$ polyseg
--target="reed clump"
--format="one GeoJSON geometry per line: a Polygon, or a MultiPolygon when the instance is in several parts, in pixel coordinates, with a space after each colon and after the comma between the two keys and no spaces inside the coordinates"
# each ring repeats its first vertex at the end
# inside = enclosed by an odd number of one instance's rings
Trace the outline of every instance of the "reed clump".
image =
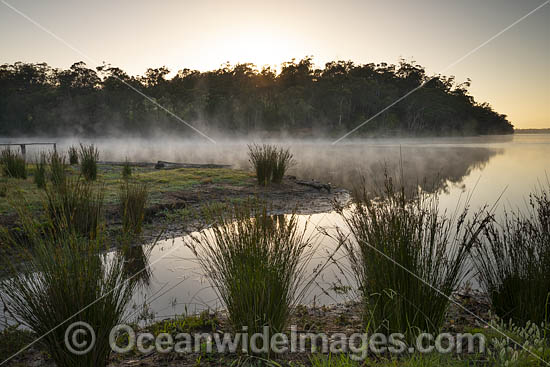
{"type": "Polygon", "coordinates": [[[124,163],[122,167],[122,177],[124,180],[128,180],[132,175],[132,168],[127,158],[126,158],[124,163]]]}
{"type": "Polygon", "coordinates": [[[5,148],[0,154],[0,163],[2,166],[2,172],[4,176],[9,177],[21,179],[27,179],[27,169],[25,159],[20,155],[8,148],[5,148]]]}
{"type": "Polygon", "coordinates": [[[255,202],[237,204],[230,208],[207,208],[204,215],[214,224],[212,228],[192,237],[186,245],[192,250],[228,312],[229,321],[234,331],[239,332],[246,326],[249,333],[262,332],[263,326],[268,326],[272,332],[283,332],[287,326],[292,309],[302,299],[309,283],[305,281],[305,270],[313,252],[311,239],[305,237],[306,229],[299,229],[297,215],[269,216],[266,205],[255,202]]]}
{"type": "Polygon", "coordinates": [[[103,191],[101,187],[95,187],[90,183],[81,179],[80,177],[68,177],[58,184],[47,185],[45,191],[45,211],[54,228],[59,232],[73,232],[91,238],[95,238],[100,233],[103,222],[103,191]]]}
{"type": "Polygon", "coordinates": [[[68,148],[68,152],[69,162],[70,165],[78,165],[79,161],[79,153],[77,147],[76,147],[73,145],[68,148]]]}
{"type": "Polygon", "coordinates": [[[341,233],[340,240],[350,262],[364,306],[363,318],[368,332],[380,332],[386,334],[403,333],[410,342],[421,332],[437,332],[442,325],[449,302],[449,298],[469,273],[465,263],[478,236],[489,221],[489,216],[480,211],[467,220],[468,209],[449,215],[438,211],[437,196],[423,193],[406,194],[403,187],[395,186],[391,178],[387,177],[384,186],[372,195],[364,187],[355,193],[352,207],[346,208],[340,207],[339,211],[350,233],[349,238],[341,233]]]}
{"type": "Polygon", "coordinates": [[[538,324],[545,323],[549,326],[550,318],[550,182],[546,187],[542,186],[530,195],[527,212],[508,212],[500,222],[493,222],[484,230],[482,239],[476,247],[473,258],[478,271],[480,284],[489,296],[495,313],[502,319],[510,319],[519,325],[525,325],[530,321],[538,324]]]}
{"type": "MultiPolygon", "coordinates": [[[[9,311],[30,330],[42,337],[41,341],[58,367],[72,367],[83,366],[87,367],[106,366],[111,349],[109,345],[109,334],[114,326],[122,323],[126,308],[131,300],[135,287],[135,282],[127,282],[124,273],[123,259],[118,256],[107,258],[104,254],[108,247],[102,235],[98,234],[94,239],[85,237],[70,228],[60,232],[58,226],[59,221],[70,222],[71,218],[50,217],[46,212],[46,224],[37,222],[21,205],[18,210],[26,242],[21,243],[6,232],[2,232],[3,242],[11,245],[16,253],[22,254],[24,260],[16,267],[8,261],[2,265],[11,270],[10,276],[0,280],[0,288],[9,311]],[[75,322],[84,322],[91,326],[95,333],[95,344],[88,353],[80,355],[70,352],[64,343],[66,329],[75,322]],[[33,250],[28,252],[29,241],[33,250]]],[[[77,335],[76,343],[91,344],[91,334],[77,335]]],[[[79,351],[83,348],[70,342],[72,347],[79,351]]]]}
{"type": "Polygon", "coordinates": [[[81,173],[84,178],[89,181],[93,181],[97,179],[97,162],[99,159],[99,152],[97,148],[93,144],[87,145],[80,144],[79,157],[81,169],[81,173]]]}
{"type": "Polygon", "coordinates": [[[262,186],[266,186],[270,183],[281,183],[285,174],[288,169],[294,162],[293,156],[289,149],[267,144],[259,145],[253,144],[248,146],[249,150],[248,154],[250,162],[256,173],[258,184],[262,186]]]}
{"type": "Polygon", "coordinates": [[[55,186],[60,187],[65,184],[66,176],[66,171],[67,165],[64,156],[59,154],[55,151],[50,153],[48,157],[49,169],[49,176],[51,183],[55,186]]]}
{"type": "Polygon", "coordinates": [[[41,153],[39,158],[36,162],[35,167],[34,174],[33,178],[34,182],[38,188],[45,188],[46,186],[46,170],[47,164],[46,155],[43,153],[41,153]]]}
{"type": "Polygon", "coordinates": [[[123,225],[123,232],[126,234],[138,235],[142,232],[142,227],[145,216],[145,211],[148,200],[148,190],[146,184],[132,183],[126,181],[121,184],[119,192],[119,209],[123,225]]]}

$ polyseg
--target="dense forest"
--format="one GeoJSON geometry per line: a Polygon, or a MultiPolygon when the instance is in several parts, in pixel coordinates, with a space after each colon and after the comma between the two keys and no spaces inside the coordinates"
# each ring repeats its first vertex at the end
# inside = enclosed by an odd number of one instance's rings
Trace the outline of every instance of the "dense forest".
{"type": "Polygon", "coordinates": [[[131,76],[119,68],[107,65],[92,69],[82,62],[75,63],[67,70],[55,69],[44,63],[35,64],[21,63],[0,65],[0,136],[35,135],[55,135],[102,136],[120,133],[145,136],[157,132],[191,137],[197,134],[138,92],[145,94],[161,105],[208,134],[278,134],[282,131],[298,136],[336,136],[353,128],[417,86],[426,84],[356,132],[353,136],[422,135],[471,135],[513,132],[513,127],[504,115],[497,113],[486,103],[477,103],[468,92],[470,80],[459,84],[451,77],[442,76],[428,77],[423,66],[402,60],[396,65],[383,63],[359,65],[349,61],[329,62],[321,69],[315,67],[311,58],[283,63],[278,71],[267,67],[260,70],[251,64],[224,65],[217,70],[205,72],[183,69],[171,78],[168,68],[148,69],[144,76],[131,76]]]}

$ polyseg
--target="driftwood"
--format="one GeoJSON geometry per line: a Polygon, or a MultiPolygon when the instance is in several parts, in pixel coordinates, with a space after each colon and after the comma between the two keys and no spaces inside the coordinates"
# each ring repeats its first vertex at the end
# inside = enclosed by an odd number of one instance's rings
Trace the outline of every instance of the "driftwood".
{"type": "Polygon", "coordinates": [[[331,184],[329,183],[326,184],[318,182],[313,180],[309,181],[301,180],[296,180],[295,182],[300,185],[302,185],[312,187],[320,191],[323,189],[327,190],[328,193],[332,192],[331,191],[331,184]]]}

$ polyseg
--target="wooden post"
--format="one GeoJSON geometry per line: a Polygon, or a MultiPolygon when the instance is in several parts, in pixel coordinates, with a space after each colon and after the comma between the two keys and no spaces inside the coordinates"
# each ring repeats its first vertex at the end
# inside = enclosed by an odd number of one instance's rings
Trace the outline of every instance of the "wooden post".
{"type": "Polygon", "coordinates": [[[56,147],[56,143],[53,143],[54,152],[57,153],[56,147]]]}

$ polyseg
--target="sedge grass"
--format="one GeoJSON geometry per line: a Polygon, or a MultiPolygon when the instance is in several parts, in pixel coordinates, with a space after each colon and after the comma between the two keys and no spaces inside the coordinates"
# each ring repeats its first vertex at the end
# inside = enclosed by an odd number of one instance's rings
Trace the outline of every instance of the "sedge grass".
{"type": "Polygon", "coordinates": [[[81,169],[81,173],[83,177],[87,180],[92,181],[96,180],[97,176],[97,162],[99,159],[99,152],[93,144],[87,145],[80,144],[79,157],[81,169]]]}
{"type": "Polygon", "coordinates": [[[273,167],[272,180],[275,183],[281,183],[287,170],[294,164],[294,160],[293,155],[288,148],[282,148],[282,147],[277,150],[276,155],[276,159],[275,163],[273,167]]]}
{"type": "Polygon", "coordinates": [[[41,153],[39,158],[35,165],[34,174],[33,178],[34,182],[38,188],[45,188],[46,186],[46,169],[47,163],[45,154],[41,153]]]}
{"type": "Polygon", "coordinates": [[[119,192],[119,209],[122,220],[123,227],[123,231],[125,234],[138,235],[142,232],[142,226],[145,216],[145,211],[148,200],[148,190],[146,184],[132,183],[126,181],[121,184],[119,192]]]}
{"type": "Polygon", "coordinates": [[[482,241],[476,246],[474,259],[479,275],[480,284],[489,296],[495,313],[502,319],[510,319],[519,325],[524,325],[529,321],[539,324],[543,322],[549,325],[550,305],[548,301],[550,296],[550,182],[546,188],[542,186],[530,195],[528,213],[523,213],[519,211],[506,213],[502,221],[492,223],[484,230],[482,241]]]}
{"type": "MultiPolygon", "coordinates": [[[[57,225],[59,218],[51,216],[46,224],[37,222],[21,205],[17,208],[25,236],[32,245],[32,250],[4,231],[2,235],[3,243],[9,243],[24,259],[17,268],[7,261],[2,265],[11,270],[11,275],[0,280],[0,288],[9,311],[31,331],[42,338],[40,342],[45,346],[50,356],[58,367],[87,367],[106,366],[110,353],[109,334],[114,326],[121,323],[127,306],[132,298],[135,283],[126,281],[122,259],[117,256],[108,260],[101,253],[108,248],[103,236],[98,234],[94,239],[83,237],[77,232],[69,230],[59,231],[57,225]],[[94,347],[86,354],[80,356],[70,352],[64,343],[66,331],[69,325],[78,321],[88,323],[93,329],[96,335],[94,347]]],[[[91,343],[90,335],[79,335],[76,343],[91,343]]],[[[70,222],[70,218],[65,218],[64,222],[70,222]]]]}
{"type": "Polygon", "coordinates": [[[54,186],[62,187],[65,183],[66,177],[66,171],[67,165],[65,159],[65,157],[57,153],[57,151],[53,151],[55,152],[50,153],[48,157],[49,169],[49,176],[50,180],[54,186]]]}
{"type": "Polygon", "coordinates": [[[58,232],[74,232],[87,237],[93,238],[97,236],[103,223],[103,191],[101,186],[95,187],[90,183],[81,179],[81,177],[67,177],[60,183],[56,185],[55,184],[47,185],[45,191],[45,211],[48,217],[58,232]]]}
{"type": "Polygon", "coordinates": [[[122,167],[122,177],[124,180],[128,180],[132,175],[132,168],[127,158],[126,158],[122,167]]]}
{"type": "Polygon", "coordinates": [[[468,208],[450,215],[439,213],[437,196],[420,192],[414,195],[406,194],[404,188],[396,189],[390,178],[386,178],[385,187],[371,195],[365,188],[355,192],[353,205],[347,210],[338,208],[350,233],[349,237],[341,235],[341,243],[349,259],[364,306],[363,316],[367,332],[403,333],[410,342],[421,332],[437,332],[442,325],[449,302],[449,298],[471,271],[465,266],[471,249],[480,233],[489,221],[489,215],[480,211],[467,220],[468,208]]]}
{"type": "Polygon", "coordinates": [[[5,148],[0,154],[0,163],[2,166],[2,171],[4,176],[9,177],[21,179],[26,179],[27,175],[27,169],[25,159],[20,155],[8,148],[5,148]]]}
{"type": "Polygon", "coordinates": [[[305,236],[307,230],[299,228],[296,215],[270,216],[266,205],[251,201],[228,208],[210,208],[205,210],[205,216],[213,224],[212,228],[192,237],[187,243],[227,310],[230,324],[236,333],[247,327],[249,333],[262,332],[263,326],[268,326],[273,333],[285,331],[292,310],[303,297],[309,283],[305,282],[305,270],[313,252],[310,238],[305,236]]]}
{"type": "Polygon", "coordinates": [[[69,164],[72,165],[77,165],[79,162],[79,153],[77,147],[73,146],[70,146],[68,149],[69,164]]]}

